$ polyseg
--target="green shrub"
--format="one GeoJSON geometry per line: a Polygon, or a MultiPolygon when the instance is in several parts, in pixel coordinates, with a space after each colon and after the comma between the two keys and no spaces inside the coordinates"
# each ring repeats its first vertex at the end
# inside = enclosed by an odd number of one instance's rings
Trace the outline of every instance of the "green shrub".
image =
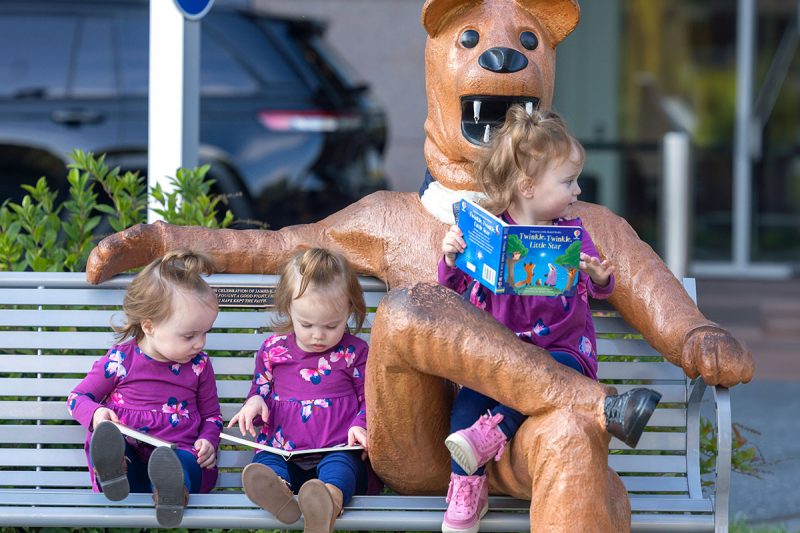
{"type": "MultiPolygon", "coordinates": [[[[105,155],[97,156],[76,150],[71,153],[68,176],[69,198],[60,204],[56,192],[51,190],[45,177],[40,177],[35,186],[27,185],[20,186],[27,192],[19,204],[7,200],[0,205],[0,271],[82,271],[96,240],[104,235],[96,235],[98,227],[108,227],[117,232],[146,220],[148,200],[146,179],[135,172],[121,173],[119,167],[109,168],[105,163],[105,155]],[[97,184],[103,192],[105,201],[99,201],[95,188],[97,184]]],[[[179,225],[198,225],[213,228],[230,226],[234,219],[233,214],[227,209],[219,220],[220,204],[225,202],[225,197],[210,193],[213,180],[205,179],[210,167],[206,165],[195,169],[178,169],[175,177],[168,178],[174,191],[166,193],[158,186],[149,194],[155,210],[166,222],[179,225]]]]}

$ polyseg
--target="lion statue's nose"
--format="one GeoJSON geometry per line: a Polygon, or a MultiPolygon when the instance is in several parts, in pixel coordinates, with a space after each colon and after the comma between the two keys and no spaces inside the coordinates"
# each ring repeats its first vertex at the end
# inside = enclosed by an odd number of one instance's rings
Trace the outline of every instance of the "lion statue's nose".
{"type": "Polygon", "coordinates": [[[528,65],[528,60],[523,54],[516,50],[504,47],[496,47],[487,50],[481,54],[478,61],[480,66],[487,70],[498,73],[512,73],[523,69],[528,65]]]}

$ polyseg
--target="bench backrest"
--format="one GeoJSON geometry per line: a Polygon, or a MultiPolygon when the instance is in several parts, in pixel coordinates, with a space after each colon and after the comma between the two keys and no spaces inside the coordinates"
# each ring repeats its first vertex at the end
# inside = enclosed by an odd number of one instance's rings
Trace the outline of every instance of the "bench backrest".
{"type": "MultiPolygon", "coordinates": [[[[13,453],[0,452],[0,487],[89,488],[83,444],[86,431],[71,419],[66,409],[66,396],[114,342],[109,322],[121,316],[120,305],[130,276],[121,276],[98,287],[86,284],[83,273],[0,273],[0,448],[15,448],[13,453]]],[[[614,384],[620,392],[645,384],[663,393],[662,401],[635,451],[613,439],[608,463],[620,474],[629,491],[687,495],[699,492],[699,472],[687,471],[687,450],[698,449],[687,445],[687,434],[697,434],[697,430],[687,432],[687,404],[690,384],[682,370],[668,363],[616,314],[609,312],[595,316],[601,381],[614,384]]],[[[213,357],[223,417],[228,421],[238,409],[249,389],[253,368],[253,355],[267,335],[272,314],[260,307],[223,307],[207,340],[206,351],[213,357]]],[[[252,452],[222,445],[220,487],[240,487],[240,469],[250,461],[252,452]]],[[[212,275],[208,282],[215,287],[275,287],[275,276],[212,275]]],[[[364,278],[362,282],[370,311],[363,337],[368,341],[374,310],[386,289],[380,281],[364,278]]],[[[690,294],[694,293],[693,280],[687,280],[690,294]]]]}

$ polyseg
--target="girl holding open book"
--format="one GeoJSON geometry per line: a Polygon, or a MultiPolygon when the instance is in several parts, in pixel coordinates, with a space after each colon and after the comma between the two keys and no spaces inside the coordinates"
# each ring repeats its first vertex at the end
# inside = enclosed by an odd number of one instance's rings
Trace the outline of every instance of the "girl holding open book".
{"type": "Polygon", "coordinates": [[[336,519],[352,496],[367,491],[368,469],[365,460],[368,447],[364,382],[368,344],[347,331],[351,316],[357,332],[366,317],[366,307],[357,275],[341,255],[319,248],[313,248],[295,254],[282,269],[275,297],[275,306],[280,318],[274,328],[281,333],[268,337],[256,355],[254,378],[245,404],[227,426],[238,425],[243,436],[248,433],[267,446],[284,450],[310,450],[348,445],[364,447],[357,450],[327,451],[290,461],[275,453],[260,450],[241,474],[244,491],[252,501],[285,523],[294,523],[303,513],[306,532],[331,532],[336,519]]]}
{"type": "Polygon", "coordinates": [[[174,251],[151,263],[132,280],[124,299],[125,324],[114,326],[119,340],[130,339],[114,346],[94,366],[68,397],[68,410],[74,418],[89,430],[86,447],[93,487],[115,501],[124,499],[130,492],[153,492],[157,520],[161,526],[174,527],[180,524],[189,493],[208,492],[215,486],[217,478],[216,455],[222,423],[214,373],[210,358],[202,351],[206,337],[218,314],[216,295],[201,276],[214,270],[206,257],[183,251],[174,251]],[[123,438],[116,422],[144,434],[141,438],[153,442],[152,436],[175,445],[154,447],[141,441],[123,438]]]}
{"type": "MultiPolygon", "coordinates": [[[[441,284],[463,294],[476,306],[485,310],[524,340],[545,349],[561,364],[591,379],[597,379],[596,339],[588,298],[609,298],[614,288],[614,264],[608,259],[601,259],[588,233],[572,210],[581,190],[577,182],[584,165],[584,150],[576,138],[571,135],[562,119],[553,112],[512,106],[507,113],[505,123],[495,134],[483,160],[478,162],[477,175],[485,196],[481,204],[487,210],[511,225],[577,226],[583,228],[579,268],[566,273],[573,291],[557,296],[531,296],[511,294],[494,294],[455,266],[455,257],[468,246],[458,225],[452,226],[442,241],[443,257],[439,264],[438,277],[441,284]]],[[[508,440],[512,438],[525,418],[523,414],[467,387],[462,387],[454,403],[451,419],[451,433],[444,442],[451,453],[451,478],[442,530],[446,533],[476,533],[480,519],[487,512],[488,488],[484,465],[493,458],[499,459],[508,440]]],[[[653,391],[637,389],[626,399],[643,421],[637,435],[616,435],[633,447],[661,395],[653,391]]],[[[526,258],[530,282],[554,285],[556,274],[554,265],[536,265],[536,253],[526,258]],[[547,273],[535,281],[534,271],[547,273]]]]}

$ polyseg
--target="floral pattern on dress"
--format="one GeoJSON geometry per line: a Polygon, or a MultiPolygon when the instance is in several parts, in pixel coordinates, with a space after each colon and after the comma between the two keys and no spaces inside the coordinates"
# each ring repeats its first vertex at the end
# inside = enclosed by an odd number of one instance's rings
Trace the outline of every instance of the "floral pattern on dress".
{"type": "Polygon", "coordinates": [[[112,350],[108,356],[108,360],[104,366],[104,374],[106,378],[118,377],[122,379],[127,375],[127,371],[122,362],[125,360],[125,353],[119,350],[112,350]]]}
{"type": "Polygon", "coordinates": [[[340,359],[344,359],[346,363],[346,367],[351,367],[355,359],[356,354],[355,352],[355,348],[353,345],[349,345],[346,349],[339,345],[330,355],[330,363],[337,363],[340,359]]]}
{"type": "Polygon", "coordinates": [[[203,353],[199,353],[191,360],[192,366],[191,368],[195,375],[200,376],[205,368],[208,361],[208,357],[203,353]]]}
{"type": "Polygon", "coordinates": [[[310,382],[315,385],[319,384],[324,376],[327,376],[331,374],[331,367],[329,362],[324,357],[320,357],[318,361],[317,369],[311,368],[312,369],[306,368],[300,370],[300,374],[303,379],[310,382]]]}
{"type": "Polygon", "coordinates": [[[258,388],[258,394],[266,400],[272,389],[272,381],[273,377],[271,372],[269,370],[265,370],[264,374],[256,374],[254,379],[256,384],[258,388]]]}
{"type": "Polygon", "coordinates": [[[316,399],[312,400],[301,400],[300,403],[302,405],[301,414],[302,423],[306,423],[311,417],[313,413],[314,408],[321,409],[325,409],[331,406],[331,402],[329,399],[316,399]]]}
{"type": "Polygon", "coordinates": [[[179,402],[176,398],[170,397],[166,403],[162,405],[162,412],[170,414],[170,422],[173,427],[177,426],[181,418],[189,418],[189,411],[185,408],[189,403],[185,400],[179,402]]]}
{"type": "Polygon", "coordinates": [[[268,440],[266,439],[266,435],[262,433],[259,437],[263,437],[266,442],[266,445],[277,448],[285,450],[295,450],[295,443],[292,441],[285,438],[283,434],[282,427],[278,426],[273,437],[268,440]]]}
{"type": "Polygon", "coordinates": [[[223,420],[221,415],[216,416],[212,417],[206,419],[205,421],[208,422],[215,424],[221,431],[223,428],[223,420]]]}

